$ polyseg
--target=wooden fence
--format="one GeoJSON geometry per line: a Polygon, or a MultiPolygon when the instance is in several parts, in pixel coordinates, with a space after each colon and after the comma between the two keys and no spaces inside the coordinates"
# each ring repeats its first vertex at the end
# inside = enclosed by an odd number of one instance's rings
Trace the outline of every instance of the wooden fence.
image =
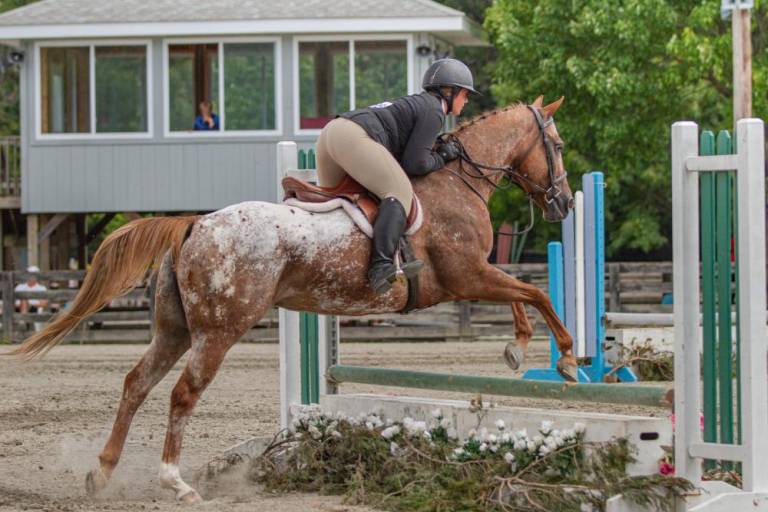
{"type": "Polygon", "coordinates": [[[20,139],[18,136],[9,136],[7,137],[0,137],[0,197],[11,196],[20,196],[21,192],[21,162],[20,139]]]}
{"type": "MultiPolygon", "coordinates": [[[[477,339],[483,337],[513,334],[510,306],[487,303],[462,301],[442,304],[409,315],[389,314],[369,315],[361,317],[341,317],[341,336],[346,341],[362,341],[392,339],[405,340],[477,339]]],[[[17,302],[32,299],[45,299],[56,309],[65,307],[73,299],[84,276],[84,271],[56,271],[36,273],[35,277],[49,289],[39,292],[23,292],[14,290],[17,285],[26,281],[31,275],[25,272],[0,272],[2,300],[2,339],[18,342],[29,336],[53,315],[50,307],[40,313],[21,313],[17,311],[17,302]]],[[[609,299],[609,312],[671,312],[671,305],[660,304],[664,293],[671,291],[671,262],[653,263],[607,263],[606,295],[609,299]]],[[[150,288],[144,283],[126,295],[112,301],[108,307],[85,320],[67,339],[73,342],[148,342],[151,337],[150,288]]],[[[547,286],[547,269],[544,263],[499,265],[504,271],[545,290],[547,286]]],[[[275,342],[278,336],[276,310],[272,309],[244,336],[243,341],[260,342],[275,342]]],[[[536,333],[546,333],[546,327],[538,315],[528,308],[536,333]]]]}

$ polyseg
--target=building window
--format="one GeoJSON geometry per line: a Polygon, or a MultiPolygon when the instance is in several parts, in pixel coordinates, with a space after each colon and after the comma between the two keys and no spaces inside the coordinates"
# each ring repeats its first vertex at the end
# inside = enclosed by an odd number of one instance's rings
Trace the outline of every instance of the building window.
{"type": "Polygon", "coordinates": [[[407,46],[405,41],[355,41],[354,47],[355,63],[355,108],[363,107],[402,96],[407,94],[407,46]]]}
{"type": "Polygon", "coordinates": [[[349,42],[300,42],[299,47],[300,120],[300,129],[314,129],[321,128],[331,120],[336,114],[347,111],[350,105],[349,52],[349,42]]]}
{"type": "Polygon", "coordinates": [[[40,51],[41,74],[41,133],[51,134],[74,133],[90,133],[90,84],[89,47],[44,47],[40,51]]]}
{"type": "Polygon", "coordinates": [[[272,42],[218,42],[199,44],[168,44],[168,126],[170,132],[189,132],[194,130],[238,132],[243,131],[276,130],[277,126],[276,113],[276,45],[272,42]],[[210,116],[204,114],[208,104],[211,108],[210,116]]]}
{"type": "Polygon", "coordinates": [[[168,55],[170,126],[171,131],[193,130],[196,117],[199,113],[199,106],[201,102],[206,101],[213,103],[213,110],[215,114],[218,110],[219,93],[218,88],[219,81],[218,44],[196,44],[192,45],[170,45],[168,49],[168,55]]]}
{"type": "Polygon", "coordinates": [[[365,40],[331,41],[333,42],[303,41],[298,42],[299,129],[320,129],[338,114],[402,96],[408,94],[408,56],[406,40],[365,40]]]}
{"type": "Polygon", "coordinates": [[[147,44],[135,45],[106,45],[95,44],[84,46],[41,46],[39,51],[40,115],[40,135],[67,134],[148,134],[149,119],[148,78],[148,48],[147,44]]]}
{"type": "Polygon", "coordinates": [[[144,132],[148,131],[147,64],[146,48],[133,46],[103,46],[95,47],[96,133],[117,133],[144,132]]]}

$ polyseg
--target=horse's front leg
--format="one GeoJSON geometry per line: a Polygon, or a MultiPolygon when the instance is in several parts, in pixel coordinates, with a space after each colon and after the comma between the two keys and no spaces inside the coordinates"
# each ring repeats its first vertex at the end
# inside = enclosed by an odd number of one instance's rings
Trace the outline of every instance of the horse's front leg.
{"type": "Polygon", "coordinates": [[[515,341],[507,343],[504,350],[504,357],[505,361],[510,368],[514,370],[518,370],[524,359],[528,344],[532,336],[533,330],[527,315],[524,304],[520,302],[513,302],[511,306],[514,322],[515,341]]]}
{"type": "MultiPolygon", "coordinates": [[[[577,363],[573,351],[573,340],[564,325],[556,314],[549,298],[542,290],[508,275],[501,270],[492,266],[488,265],[481,268],[477,279],[468,280],[458,292],[462,299],[477,299],[500,303],[509,303],[514,309],[514,303],[522,303],[529,304],[536,308],[542,315],[555,338],[561,356],[557,364],[557,370],[565,380],[577,382],[577,363]]],[[[526,347],[522,347],[522,358],[526,347]]]]}

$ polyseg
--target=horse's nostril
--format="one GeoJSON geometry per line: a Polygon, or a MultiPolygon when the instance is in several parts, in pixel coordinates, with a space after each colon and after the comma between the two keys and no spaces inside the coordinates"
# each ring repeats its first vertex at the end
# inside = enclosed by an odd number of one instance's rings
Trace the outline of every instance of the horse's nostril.
{"type": "Polygon", "coordinates": [[[573,197],[570,197],[567,204],[568,205],[568,209],[573,209],[574,207],[575,202],[573,197]]]}

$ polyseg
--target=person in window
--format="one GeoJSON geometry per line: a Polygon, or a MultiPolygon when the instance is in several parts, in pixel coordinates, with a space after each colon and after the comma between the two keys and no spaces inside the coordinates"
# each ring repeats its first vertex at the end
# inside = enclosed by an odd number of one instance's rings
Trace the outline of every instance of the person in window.
{"type": "MultiPolygon", "coordinates": [[[[443,127],[446,114],[459,115],[467,101],[469,93],[476,93],[470,69],[458,59],[437,59],[427,70],[422,81],[423,92],[403,97],[342,114],[325,126],[317,142],[317,169],[319,186],[334,187],[348,174],[381,200],[379,212],[373,227],[374,235],[368,277],[374,291],[379,294],[388,292],[398,275],[394,259],[399,240],[406,228],[407,214],[412,209],[413,191],[409,177],[423,176],[441,168],[448,162],[459,157],[460,149],[452,142],[435,141],[443,127]]],[[[415,275],[422,267],[421,261],[414,261],[402,266],[400,270],[408,277],[415,275]]]]}
{"type": "Polygon", "coordinates": [[[202,131],[219,130],[219,118],[217,114],[213,113],[213,104],[209,101],[205,100],[200,102],[198,108],[200,113],[196,118],[194,124],[194,131],[202,131]]]}

